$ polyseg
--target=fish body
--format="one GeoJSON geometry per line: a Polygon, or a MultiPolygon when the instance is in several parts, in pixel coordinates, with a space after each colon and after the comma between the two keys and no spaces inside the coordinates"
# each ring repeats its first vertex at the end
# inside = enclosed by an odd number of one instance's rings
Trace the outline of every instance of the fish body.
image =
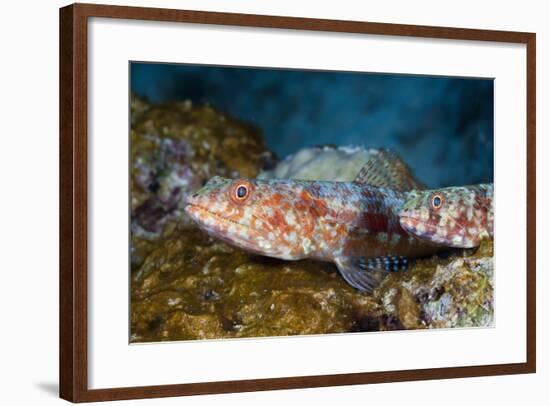
{"type": "Polygon", "coordinates": [[[394,177],[385,170],[381,173],[372,166],[376,163],[372,161],[354,182],[240,179],[235,180],[214,177],[198,192],[187,199],[186,212],[201,228],[212,236],[256,254],[287,260],[298,260],[308,258],[335,263],[345,280],[359,290],[370,292],[380,280],[380,273],[405,270],[411,258],[427,255],[439,251],[436,247],[406,233],[400,225],[399,214],[409,195],[404,189],[413,187],[414,183],[409,176],[394,177]],[[394,183],[395,189],[379,186],[388,183],[394,183]]]}
{"type": "Polygon", "coordinates": [[[493,194],[493,183],[458,187],[451,187],[433,190],[412,191],[399,214],[401,227],[409,234],[434,245],[459,248],[473,248],[479,246],[481,240],[492,238],[494,233],[493,194]]]}

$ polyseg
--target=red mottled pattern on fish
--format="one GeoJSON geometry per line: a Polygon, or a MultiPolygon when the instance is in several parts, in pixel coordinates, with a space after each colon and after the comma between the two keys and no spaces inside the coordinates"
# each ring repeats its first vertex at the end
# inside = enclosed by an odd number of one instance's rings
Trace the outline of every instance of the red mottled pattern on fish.
{"type": "Polygon", "coordinates": [[[422,240],[442,246],[461,248],[470,248],[478,246],[483,238],[493,238],[493,225],[494,221],[493,208],[493,184],[481,184],[469,186],[444,188],[437,190],[411,191],[409,199],[404,205],[400,215],[400,223],[404,230],[410,234],[422,240]]]}
{"type": "Polygon", "coordinates": [[[254,253],[287,260],[297,260],[307,258],[334,262],[348,283],[363,291],[372,291],[377,283],[372,271],[394,271],[407,269],[408,258],[426,255],[438,251],[433,246],[407,234],[400,225],[398,215],[407,198],[408,193],[358,182],[344,182],[240,179],[234,180],[214,177],[199,191],[188,198],[186,211],[199,227],[215,237],[254,253]]]}

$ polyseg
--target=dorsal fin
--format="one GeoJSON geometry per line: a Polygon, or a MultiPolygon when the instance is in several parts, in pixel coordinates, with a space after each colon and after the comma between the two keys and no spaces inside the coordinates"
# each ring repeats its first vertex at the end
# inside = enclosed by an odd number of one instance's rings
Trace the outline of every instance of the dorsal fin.
{"type": "Polygon", "coordinates": [[[385,187],[404,192],[415,189],[423,189],[426,187],[413,176],[408,166],[399,157],[389,150],[380,150],[373,154],[362,168],[353,182],[379,187],[385,187]]]}

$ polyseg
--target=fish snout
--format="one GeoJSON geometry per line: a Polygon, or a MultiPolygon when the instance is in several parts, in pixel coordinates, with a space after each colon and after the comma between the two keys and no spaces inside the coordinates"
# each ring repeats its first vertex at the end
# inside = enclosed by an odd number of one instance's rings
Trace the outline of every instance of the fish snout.
{"type": "Polygon", "coordinates": [[[417,219],[418,215],[418,213],[412,208],[408,207],[404,207],[398,212],[398,216],[400,220],[400,222],[402,221],[407,222],[414,219],[417,219]]]}
{"type": "Polygon", "coordinates": [[[192,193],[194,194],[189,194],[185,197],[185,201],[186,205],[188,205],[197,204],[198,202],[199,194],[197,193],[192,193]]]}
{"type": "Polygon", "coordinates": [[[410,234],[416,234],[419,223],[418,219],[415,218],[410,212],[406,210],[402,210],[399,214],[399,223],[403,230],[410,234]]]}
{"type": "Polygon", "coordinates": [[[194,219],[197,216],[198,208],[200,205],[200,196],[197,192],[192,194],[188,194],[184,199],[185,204],[184,209],[187,215],[194,219]]]}
{"type": "Polygon", "coordinates": [[[401,226],[405,229],[409,226],[412,224],[410,223],[412,223],[410,218],[406,216],[406,213],[402,212],[400,212],[399,215],[399,221],[401,226]]]}

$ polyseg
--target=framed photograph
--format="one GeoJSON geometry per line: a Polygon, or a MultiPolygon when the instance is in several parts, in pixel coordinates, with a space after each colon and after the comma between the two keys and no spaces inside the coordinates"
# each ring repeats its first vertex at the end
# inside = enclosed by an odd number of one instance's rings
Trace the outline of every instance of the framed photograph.
{"type": "Polygon", "coordinates": [[[536,372],[535,303],[535,33],[529,33],[100,5],[74,4],[60,9],[60,397],[75,402],[82,402],[527,373],[536,372]]]}

